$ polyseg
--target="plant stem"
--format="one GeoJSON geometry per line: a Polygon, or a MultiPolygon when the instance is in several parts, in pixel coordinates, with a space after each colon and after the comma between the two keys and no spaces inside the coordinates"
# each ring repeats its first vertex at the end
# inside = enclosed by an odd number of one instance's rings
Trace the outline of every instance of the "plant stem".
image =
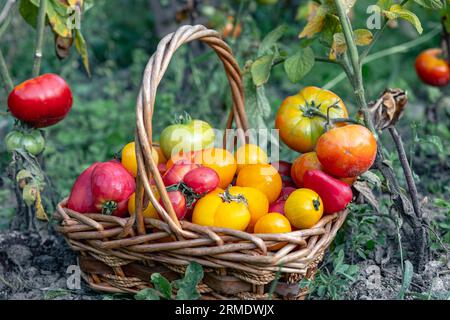
{"type": "Polygon", "coordinates": [[[334,0],[342,27],[348,50],[350,60],[353,70],[353,76],[354,84],[353,82],[354,91],[359,108],[363,114],[365,123],[368,128],[376,135],[376,131],[372,121],[370,115],[367,103],[365,96],[362,74],[362,70],[361,66],[359,62],[359,56],[357,47],[354,38],[352,27],[341,0],[334,0]]]}
{"type": "Polygon", "coordinates": [[[404,147],[402,139],[400,135],[395,127],[389,127],[389,131],[395,143],[396,148],[398,153],[400,162],[404,172],[409,191],[412,200],[412,204],[416,213],[419,218],[421,218],[421,213],[417,189],[414,180],[412,171],[410,167],[404,147]]]}
{"type": "Polygon", "coordinates": [[[39,10],[37,24],[37,29],[36,42],[34,59],[34,63],[32,76],[35,77],[39,76],[40,71],[42,56],[42,50],[44,35],[45,21],[46,17],[47,1],[49,0],[40,0],[39,10]]]}
{"type": "Polygon", "coordinates": [[[8,93],[12,91],[14,87],[13,81],[12,80],[9,74],[9,72],[2,52],[0,48],[0,73],[4,82],[6,89],[6,90],[8,93]]]}

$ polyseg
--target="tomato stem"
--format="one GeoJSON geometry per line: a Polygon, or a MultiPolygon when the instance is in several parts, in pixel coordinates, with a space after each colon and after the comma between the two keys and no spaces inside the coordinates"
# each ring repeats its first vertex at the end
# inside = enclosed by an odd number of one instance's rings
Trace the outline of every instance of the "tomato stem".
{"type": "Polygon", "coordinates": [[[231,194],[230,189],[231,185],[227,187],[227,188],[223,193],[219,194],[219,196],[222,200],[223,201],[228,203],[232,202],[243,203],[247,206],[248,206],[248,202],[244,195],[243,194],[239,194],[235,195],[231,194]]]}
{"type": "Polygon", "coordinates": [[[108,215],[112,215],[114,211],[118,208],[118,206],[117,202],[110,200],[111,201],[106,201],[102,206],[102,214],[108,215]]]}

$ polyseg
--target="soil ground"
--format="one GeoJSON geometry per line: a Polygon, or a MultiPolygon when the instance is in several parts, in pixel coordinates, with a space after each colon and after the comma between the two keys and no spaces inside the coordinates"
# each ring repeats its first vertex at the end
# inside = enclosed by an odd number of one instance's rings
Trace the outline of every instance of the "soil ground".
{"type": "MultiPolygon", "coordinates": [[[[62,238],[52,233],[45,232],[41,238],[35,233],[11,232],[7,233],[0,233],[0,299],[16,300],[29,299],[83,300],[104,299],[105,296],[93,291],[82,281],[80,290],[69,290],[67,286],[67,280],[70,275],[67,271],[68,267],[77,263],[76,255],[69,248],[62,238]]],[[[402,274],[398,262],[393,261],[386,263],[369,260],[357,263],[361,272],[358,279],[341,298],[348,299],[396,299],[400,290],[402,281],[402,274]]],[[[449,267],[442,262],[432,261],[427,264],[425,271],[420,274],[414,274],[410,290],[423,293],[422,299],[429,297],[445,299],[445,294],[450,290],[450,276],[449,267]]],[[[414,296],[408,295],[409,299],[414,296]]]]}

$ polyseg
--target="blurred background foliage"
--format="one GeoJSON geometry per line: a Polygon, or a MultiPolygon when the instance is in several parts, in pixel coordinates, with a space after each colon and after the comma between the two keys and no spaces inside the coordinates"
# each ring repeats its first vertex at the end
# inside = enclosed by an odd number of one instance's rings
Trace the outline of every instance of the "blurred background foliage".
{"type": "MultiPolygon", "coordinates": [[[[82,31],[87,42],[92,76],[88,78],[78,54],[73,50],[67,59],[59,60],[55,54],[53,37],[47,28],[45,39],[42,72],[53,72],[62,75],[71,86],[75,99],[72,111],[64,121],[47,130],[47,147],[44,154],[46,169],[60,197],[67,196],[75,179],[81,171],[95,161],[110,159],[128,142],[134,138],[135,122],[135,103],[144,67],[162,36],[184,23],[202,23],[221,29],[228,20],[240,21],[241,32],[237,38],[230,35],[227,39],[243,69],[247,60],[255,59],[261,38],[281,24],[287,25],[287,34],[282,38],[283,50],[292,53],[301,46],[298,35],[305,24],[302,9],[307,1],[279,1],[274,5],[261,5],[252,0],[243,13],[241,1],[200,1],[194,12],[186,14],[183,9],[188,1],[150,0],[95,0],[92,8],[83,15],[82,31]]],[[[424,49],[439,46],[439,36],[435,30],[440,27],[439,14],[413,4],[412,8],[421,19],[424,29],[423,37],[430,33],[436,34],[428,40],[401,53],[388,55],[365,65],[363,70],[368,100],[374,100],[386,87],[398,87],[407,91],[410,99],[409,107],[399,125],[406,142],[422,193],[431,193],[440,198],[448,197],[449,180],[448,167],[450,132],[448,103],[439,109],[439,122],[428,124],[424,113],[443,93],[419,82],[414,70],[415,57],[424,49]]],[[[180,49],[173,60],[159,88],[153,124],[155,135],[173,120],[175,112],[187,111],[194,117],[210,121],[216,128],[223,128],[230,103],[226,79],[217,58],[208,50],[197,44],[191,44],[180,49]]],[[[354,96],[347,79],[337,82],[336,78],[342,72],[338,66],[317,62],[312,71],[298,83],[291,83],[287,78],[282,66],[275,67],[265,88],[271,109],[265,120],[268,127],[273,127],[274,114],[284,97],[294,94],[305,85],[328,86],[344,100],[351,114],[355,113],[354,96]]],[[[1,38],[0,43],[15,84],[27,79],[31,73],[35,32],[20,16],[16,7],[11,25],[1,38]]],[[[402,22],[391,26],[378,42],[372,52],[389,49],[420,37],[411,25],[402,22]]],[[[0,210],[3,217],[13,215],[14,199],[7,187],[11,182],[3,175],[0,197],[0,210]]],[[[368,1],[358,1],[352,16],[354,28],[365,28],[368,1]]],[[[0,122],[0,137],[4,137],[13,124],[13,119],[3,112],[0,122]]],[[[11,158],[1,145],[0,162],[3,173],[11,158]]],[[[281,158],[292,161],[297,155],[282,145],[281,158]]],[[[7,92],[0,86],[0,104],[2,112],[6,110],[7,92]]],[[[326,48],[319,45],[314,47],[316,55],[328,55],[326,48]]],[[[394,151],[389,159],[401,171],[394,151]]],[[[249,110],[250,114],[259,110],[249,110]]]]}

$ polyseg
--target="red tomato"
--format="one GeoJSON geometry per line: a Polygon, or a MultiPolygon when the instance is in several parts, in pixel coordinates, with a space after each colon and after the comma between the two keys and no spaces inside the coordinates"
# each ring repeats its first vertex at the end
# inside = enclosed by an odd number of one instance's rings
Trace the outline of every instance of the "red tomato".
{"type": "Polygon", "coordinates": [[[67,208],[75,211],[81,213],[94,213],[98,211],[93,204],[93,198],[91,184],[92,173],[96,167],[100,162],[96,162],[93,164],[79,175],[74,184],[71,191],[67,204],[67,208]]]}
{"type": "MultiPolygon", "coordinates": [[[[182,192],[178,190],[173,190],[175,191],[169,191],[168,194],[169,199],[174,210],[178,218],[179,219],[183,219],[186,215],[188,211],[188,209],[186,205],[186,199],[182,192]]],[[[163,203],[161,198],[160,201],[161,205],[165,208],[164,204],[163,203]]]]}
{"type": "Polygon", "coordinates": [[[206,167],[200,167],[190,170],[183,178],[183,182],[189,187],[197,194],[202,195],[210,192],[216,189],[219,185],[220,179],[216,171],[210,168],[206,167]]]}
{"type": "Polygon", "coordinates": [[[186,174],[193,169],[200,167],[199,166],[199,165],[191,163],[176,163],[164,174],[163,179],[165,186],[169,186],[177,184],[181,182],[186,174]]]}
{"type": "Polygon", "coordinates": [[[292,187],[283,187],[280,195],[279,200],[286,200],[288,198],[290,194],[296,190],[296,188],[292,187]]]}
{"type": "Polygon", "coordinates": [[[433,86],[439,86],[437,87],[445,86],[449,83],[450,79],[450,68],[448,62],[442,58],[438,57],[443,54],[441,49],[436,48],[434,49],[429,49],[423,52],[417,57],[415,65],[416,71],[421,80],[426,83],[433,86]]]}
{"type": "Polygon", "coordinates": [[[48,127],[64,119],[72,107],[73,100],[71,91],[65,80],[56,74],[45,74],[26,81],[16,86],[9,95],[8,100],[8,107],[12,115],[18,119],[27,123],[36,128],[48,127]]]}
{"type": "Polygon", "coordinates": [[[291,168],[292,164],[288,162],[284,161],[277,161],[279,162],[274,162],[270,164],[277,169],[281,176],[291,177],[290,176],[291,168]]]}
{"type": "Polygon", "coordinates": [[[277,212],[284,215],[285,214],[284,209],[284,205],[285,207],[286,200],[282,200],[281,198],[274,203],[269,206],[268,212],[277,212]]]}
{"type": "Polygon", "coordinates": [[[135,191],[135,181],[133,176],[124,168],[120,162],[116,161],[107,161],[109,162],[99,163],[92,172],[91,180],[91,184],[93,200],[93,204],[99,213],[100,212],[106,214],[123,217],[128,213],[128,199],[135,191]]]}

